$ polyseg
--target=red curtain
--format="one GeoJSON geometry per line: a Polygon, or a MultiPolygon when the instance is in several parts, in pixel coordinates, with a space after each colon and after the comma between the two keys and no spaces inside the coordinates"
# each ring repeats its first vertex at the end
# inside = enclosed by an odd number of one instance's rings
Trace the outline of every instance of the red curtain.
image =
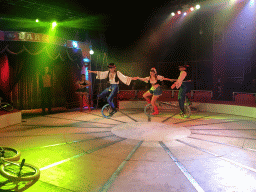
{"type": "Polygon", "coordinates": [[[9,94],[10,86],[10,69],[7,55],[5,54],[0,54],[0,86],[1,93],[0,97],[1,97],[5,100],[9,101],[10,99],[10,92],[9,94]]]}

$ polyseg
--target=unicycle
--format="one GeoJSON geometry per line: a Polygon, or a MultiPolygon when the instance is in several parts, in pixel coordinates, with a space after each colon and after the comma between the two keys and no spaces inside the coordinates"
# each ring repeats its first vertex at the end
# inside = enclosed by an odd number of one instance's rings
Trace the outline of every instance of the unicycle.
{"type": "Polygon", "coordinates": [[[144,113],[149,117],[151,117],[153,112],[154,112],[153,107],[151,104],[148,104],[144,109],[144,113]]]}
{"type": "Polygon", "coordinates": [[[20,159],[20,152],[17,150],[13,148],[7,147],[0,147],[0,175],[12,181],[28,181],[38,179],[40,175],[40,170],[36,167],[30,164],[25,163],[25,159],[23,159],[21,163],[16,161],[20,159]]]}
{"type": "Polygon", "coordinates": [[[105,118],[109,118],[112,117],[111,113],[113,110],[109,104],[105,104],[102,108],[101,112],[102,114],[105,118]]]}
{"type": "MultiPolygon", "coordinates": [[[[159,108],[159,111],[166,110],[170,111],[174,109],[175,110],[179,110],[179,106],[171,103],[169,102],[167,102],[157,101],[157,104],[159,108]]],[[[189,118],[191,115],[191,109],[188,103],[186,102],[184,105],[184,114],[181,114],[181,117],[185,118],[189,118]]],[[[144,108],[144,112],[148,117],[152,117],[153,115],[151,114],[155,111],[154,110],[151,104],[149,104],[144,108]]]]}

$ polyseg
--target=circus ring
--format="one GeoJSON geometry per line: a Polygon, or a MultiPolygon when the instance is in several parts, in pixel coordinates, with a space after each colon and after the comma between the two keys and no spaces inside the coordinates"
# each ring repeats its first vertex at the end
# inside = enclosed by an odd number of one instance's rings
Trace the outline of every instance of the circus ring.
{"type": "Polygon", "coordinates": [[[30,163],[38,166],[41,171],[40,179],[29,191],[37,190],[60,191],[123,191],[127,192],[132,191],[190,191],[256,191],[255,181],[256,177],[255,161],[256,153],[256,118],[249,115],[253,113],[253,107],[218,103],[206,103],[192,102],[202,109],[192,113],[190,118],[183,119],[177,114],[166,112],[152,118],[150,123],[139,104],[144,105],[143,101],[124,101],[119,102],[119,111],[110,119],[103,118],[100,109],[82,112],[72,111],[47,115],[39,117],[24,119],[22,124],[2,129],[1,134],[0,145],[10,145],[20,149],[23,157],[30,163]],[[242,114],[227,114],[229,113],[239,111],[244,110],[242,114]],[[226,106],[225,113],[216,110],[224,110],[226,106]],[[129,103],[129,107],[121,108],[129,103]]]}

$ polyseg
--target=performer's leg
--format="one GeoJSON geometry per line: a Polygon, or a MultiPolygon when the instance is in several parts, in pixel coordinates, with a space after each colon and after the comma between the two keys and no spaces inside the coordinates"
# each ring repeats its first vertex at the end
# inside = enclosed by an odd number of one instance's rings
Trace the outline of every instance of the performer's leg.
{"type": "Polygon", "coordinates": [[[192,88],[193,90],[193,86],[192,82],[187,82],[186,85],[187,89],[186,90],[185,98],[188,105],[191,105],[191,101],[189,99],[187,95],[187,93],[191,92],[192,88]]]}
{"type": "Polygon", "coordinates": [[[118,85],[114,85],[114,87],[112,84],[112,90],[108,98],[107,97],[107,101],[112,108],[113,109],[115,110],[116,108],[113,101],[115,96],[117,95],[119,88],[119,86],[118,85]]]}
{"type": "Polygon", "coordinates": [[[152,96],[152,92],[151,94],[150,91],[148,91],[144,93],[143,96],[149,105],[151,102],[150,97],[152,96]]]}
{"type": "Polygon", "coordinates": [[[152,115],[158,115],[159,113],[159,111],[156,104],[156,100],[158,99],[160,95],[153,95],[152,99],[151,100],[151,104],[154,109],[154,113],[153,111],[152,115]]]}
{"type": "Polygon", "coordinates": [[[184,105],[185,101],[186,89],[187,89],[185,85],[184,87],[183,83],[180,88],[178,96],[179,106],[182,112],[183,114],[184,112],[184,105]]]}
{"type": "Polygon", "coordinates": [[[109,87],[107,88],[103,91],[102,91],[100,95],[98,95],[99,98],[106,99],[106,96],[107,98],[110,93],[109,89],[111,88],[109,87]]]}

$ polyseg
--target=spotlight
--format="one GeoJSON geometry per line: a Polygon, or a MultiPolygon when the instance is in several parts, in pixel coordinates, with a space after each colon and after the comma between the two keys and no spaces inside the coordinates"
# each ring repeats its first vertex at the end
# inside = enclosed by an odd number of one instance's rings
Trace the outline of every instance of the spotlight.
{"type": "Polygon", "coordinates": [[[196,5],[196,9],[200,9],[200,5],[196,5]]]}
{"type": "Polygon", "coordinates": [[[180,15],[181,13],[181,11],[176,12],[180,15]]]}
{"type": "Polygon", "coordinates": [[[57,26],[57,22],[54,21],[52,24],[52,28],[55,28],[57,26]]]}
{"type": "Polygon", "coordinates": [[[173,16],[175,16],[175,13],[173,12],[170,14],[173,16]]]}
{"type": "Polygon", "coordinates": [[[89,63],[90,61],[87,57],[82,60],[86,63],[89,63]]]}
{"type": "Polygon", "coordinates": [[[92,55],[93,53],[94,55],[94,51],[91,49],[89,53],[92,55]]]}
{"type": "Polygon", "coordinates": [[[78,48],[78,43],[75,41],[72,42],[74,48],[78,48]]]}
{"type": "Polygon", "coordinates": [[[37,24],[39,21],[39,19],[36,19],[37,24]]]}
{"type": "Polygon", "coordinates": [[[182,15],[186,16],[188,14],[186,12],[182,15]]]}
{"type": "Polygon", "coordinates": [[[194,11],[194,7],[192,7],[191,6],[190,11],[194,11]]]}

